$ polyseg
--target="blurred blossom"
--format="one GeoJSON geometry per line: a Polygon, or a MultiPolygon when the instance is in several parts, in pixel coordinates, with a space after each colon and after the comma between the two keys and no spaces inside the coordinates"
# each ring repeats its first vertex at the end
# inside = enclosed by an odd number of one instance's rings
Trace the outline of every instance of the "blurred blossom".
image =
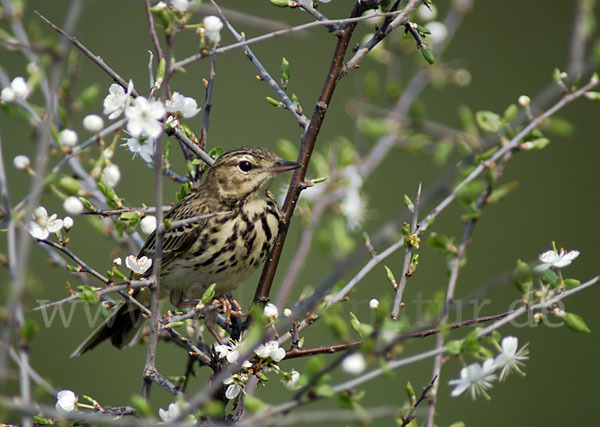
{"type": "Polygon", "coordinates": [[[490,398],[486,391],[486,390],[492,387],[491,382],[495,380],[496,376],[492,373],[497,369],[493,359],[487,359],[482,365],[475,363],[461,369],[459,379],[452,380],[448,381],[451,386],[455,386],[451,394],[454,398],[467,390],[470,394],[472,399],[474,399],[480,394],[487,398],[490,398]]]}
{"type": "Polygon", "coordinates": [[[443,41],[447,38],[448,32],[446,26],[442,23],[437,21],[433,21],[426,24],[426,28],[432,33],[428,36],[435,44],[439,43],[443,41]]]}
{"type": "Polygon", "coordinates": [[[166,111],[172,113],[179,113],[185,118],[189,118],[195,116],[202,109],[198,107],[196,100],[190,97],[186,97],[177,92],[174,92],[171,100],[167,100],[165,104],[166,111]]]}
{"type": "Polygon", "coordinates": [[[223,28],[223,24],[220,18],[211,15],[206,17],[203,19],[204,31],[205,37],[214,44],[218,44],[221,38],[220,33],[221,29],[223,28]]]}
{"type": "Polygon", "coordinates": [[[263,313],[264,316],[268,318],[275,317],[279,316],[278,315],[278,309],[276,305],[272,303],[267,303],[264,308],[263,313]]]}
{"type": "Polygon", "coordinates": [[[164,105],[159,101],[151,101],[139,95],[135,100],[133,106],[128,106],[125,110],[125,115],[128,119],[127,124],[127,129],[130,134],[135,137],[144,136],[148,136],[155,139],[159,137],[162,131],[162,125],[160,121],[164,118],[166,111],[164,105]]]}
{"type": "Polygon", "coordinates": [[[103,120],[100,116],[93,114],[84,117],[83,122],[83,124],[84,128],[90,132],[96,133],[102,130],[104,125],[103,120]]]}
{"type": "Polygon", "coordinates": [[[288,389],[293,390],[297,388],[297,384],[300,378],[300,374],[297,370],[292,370],[286,378],[285,375],[282,381],[283,385],[288,389]]]}
{"type": "Polygon", "coordinates": [[[141,219],[140,224],[142,232],[146,234],[151,234],[156,228],[157,223],[156,222],[156,217],[151,215],[147,215],[141,219]]]}
{"type": "Polygon", "coordinates": [[[182,12],[187,12],[190,6],[190,1],[188,0],[170,0],[170,3],[173,8],[182,12]]]}
{"type": "Polygon", "coordinates": [[[12,80],[10,87],[14,93],[17,98],[23,100],[29,96],[31,89],[23,77],[17,77],[12,80]]]}
{"type": "Polygon", "coordinates": [[[57,401],[55,406],[57,411],[62,414],[72,412],[75,410],[77,402],[77,397],[73,391],[69,390],[62,390],[57,393],[57,401]]]}
{"type": "Polygon", "coordinates": [[[28,157],[24,155],[18,155],[14,157],[13,162],[14,167],[19,170],[25,170],[29,169],[30,165],[30,161],[28,157]]]}
{"type": "Polygon", "coordinates": [[[340,207],[342,213],[346,218],[348,228],[352,231],[359,229],[364,221],[367,203],[364,197],[355,189],[350,189],[346,193],[341,202],[340,207]]]}
{"type": "Polygon", "coordinates": [[[133,137],[126,140],[128,141],[124,144],[133,154],[134,159],[136,155],[139,155],[144,161],[148,163],[152,162],[152,158],[154,151],[154,142],[150,139],[144,138],[139,138],[133,137]]]}
{"type": "Polygon", "coordinates": [[[374,26],[376,26],[382,23],[384,18],[383,16],[374,16],[376,15],[381,12],[379,9],[370,9],[363,13],[363,16],[373,16],[372,18],[365,19],[367,20],[365,21],[374,26]]]}
{"type": "Polygon", "coordinates": [[[84,210],[84,205],[78,197],[70,196],[65,199],[63,203],[63,207],[66,212],[70,214],[75,215],[81,214],[84,210]]]}
{"type": "Polygon", "coordinates": [[[280,348],[277,341],[269,341],[257,347],[254,351],[260,358],[266,359],[270,357],[273,361],[278,362],[284,358],[286,353],[284,349],[280,348]]]}
{"type": "Polygon", "coordinates": [[[121,173],[119,167],[115,164],[110,164],[103,169],[103,173],[105,181],[110,187],[115,187],[121,179],[121,173]]]}
{"type": "Polygon", "coordinates": [[[118,118],[125,109],[130,103],[130,96],[133,89],[133,83],[130,79],[126,93],[123,87],[115,83],[111,84],[109,88],[109,94],[105,97],[103,105],[104,106],[103,113],[111,120],[118,118]]]}
{"type": "Polygon", "coordinates": [[[343,359],[341,366],[344,371],[348,373],[353,375],[357,375],[361,373],[365,370],[366,366],[366,362],[363,355],[359,353],[355,353],[343,359]]]}
{"type": "Polygon", "coordinates": [[[163,408],[159,408],[159,416],[164,422],[168,423],[173,421],[178,417],[181,412],[180,406],[176,402],[174,403],[169,404],[168,409],[166,412],[163,408]]]}
{"type": "Polygon", "coordinates": [[[78,136],[76,132],[70,129],[65,129],[60,132],[59,137],[59,143],[65,147],[73,148],[77,143],[78,141],[78,136]]]}
{"type": "Polygon", "coordinates": [[[379,301],[376,299],[371,299],[369,303],[369,305],[370,309],[375,310],[379,307],[379,301]]]}
{"type": "Polygon", "coordinates": [[[436,18],[437,16],[437,8],[433,5],[429,4],[429,7],[423,4],[422,4],[418,7],[417,11],[417,15],[420,20],[425,21],[430,21],[436,18]]]}

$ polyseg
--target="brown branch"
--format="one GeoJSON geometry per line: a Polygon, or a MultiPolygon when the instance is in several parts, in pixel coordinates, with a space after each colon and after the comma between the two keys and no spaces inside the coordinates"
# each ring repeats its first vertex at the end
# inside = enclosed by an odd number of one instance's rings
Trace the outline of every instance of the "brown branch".
{"type": "MultiPolygon", "coordinates": [[[[350,40],[357,23],[350,23],[338,32],[338,41],[324,85],[316,105],[310,122],[302,138],[302,142],[297,160],[302,166],[294,172],[292,179],[282,210],[282,225],[273,249],[264,267],[254,298],[255,303],[267,301],[280,258],[290,222],[301,191],[304,187],[304,181],[309,162],[316,143],[316,140],[335,89],[344,69],[344,59],[350,40]]],[[[362,2],[356,2],[350,15],[351,18],[359,16],[364,12],[362,2]]]]}
{"type": "Polygon", "coordinates": [[[409,413],[406,417],[402,417],[403,421],[400,427],[406,427],[415,417],[415,413],[418,406],[424,401],[427,396],[428,392],[432,389],[438,377],[434,376],[430,383],[424,388],[418,400],[413,404],[411,404],[411,409],[409,413]]]}
{"type": "MultiPolygon", "coordinates": [[[[444,328],[433,328],[399,334],[391,343],[387,345],[383,351],[385,353],[398,344],[406,339],[419,338],[423,338],[437,334],[442,330],[453,329],[458,329],[475,324],[488,322],[506,317],[516,310],[509,310],[509,311],[493,315],[479,317],[458,322],[448,325],[444,328]]],[[[350,342],[330,345],[326,345],[303,349],[293,349],[286,352],[285,360],[302,357],[311,356],[318,354],[331,354],[342,351],[353,349],[359,347],[363,343],[362,339],[350,342]]]]}
{"type": "Polygon", "coordinates": [[[153,16],[151,10],[152,6],[150,0],[146,0],[146,8],[148,19],[150,35],[152,39],[154,46],[156,52],[160,63],[163,58],[163,54],[157,34],[155,28],[153,16]]]}

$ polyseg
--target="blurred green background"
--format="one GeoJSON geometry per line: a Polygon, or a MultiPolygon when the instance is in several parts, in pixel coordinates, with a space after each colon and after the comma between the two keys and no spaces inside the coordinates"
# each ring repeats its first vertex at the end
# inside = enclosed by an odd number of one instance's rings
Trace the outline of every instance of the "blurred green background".
{"type": "MultiPolygon", "coordinates": [[[[573,133],[566,137],[551,135],[552,144],[544,151],[518,154],[509,164],[502,182],[519,181],[519,188],[501,203],[487,208],[476,229],[457,287],[457,299],[466,296],[494,277],[512,270],[517,259],[532,260],[555,240],[559,246],[582,251],[580,256],[568,269],[567,276],[585,280],[598,273],[600,255],[598,217],[600,194],[598,190],[597,158],[600,153],[600,106],[582,98],[558,114],[573,125],[573,133]]],[[[457,108],[464,103],[476,110],[502,111],[524,93],[533,97],[551,82],[552,69],[565,65],[576,2],[507,0],[502,2],[476,1],[442,59],[470,70],[472,81],[468,87],[427,88],[420,98],[430,119],[459,128],[457,108]]],[[[566,300],[567,311],[583,315],[593,335],[576,334],[565,328],[502,328],[501,333],[517,335],[521,343],[530,342],[531,357],[524,378],[514,376],[493,388],[491,401],[450,397],[447,381],[458,376],[461,364],[451,359],[442,371],[438,405],[440,427],[462,419],[468,425],[590,425],[597,404],[595,385],[600,379],[595,367],[600,321],[597,315],[598,287],[566,300]]],[[[119,352],[106,344],[81,358],[69,359],[70,352],[90,332],[82,305],[76,305],[69,329],[56,320],[47,330],[39,313],[31,314],[40,322],[40,331],[31,346],[32,366],[56,387],[88,394],[106,406],[127,404],[140,389],[145,349],[140,346],[119,352]]],[[[289,113],[269,105],[263,97],[275,97],[267,85],[255,79],[255,71],[240,49],[218,57],[208,145],[229,148],[253,144],[274,149],[280,137],[299,143],[300,129],[289,113]]],[[[75,36],[127,79],[133,79],[139,92],[146,93],[148,50],[152,50],[143,1],[87,1],[75,36]]],[[[336,39],[320,27],[299,35],[274,39],[254,46],[254,53],[276,77],[282,55],[292,63],[290,90],[297,94],[308,116],[322,87],[336,39]]],[[[364,228],[371,233],[403,209],[402,194],[414,194],[420,181],[426,190],[446,168],[434,166],[430,155],[394,149],[367,183],[370,214],[364,228]]],[[[317,150],[339,135],[355,138],[355,120],[347,114],[363,75],[370,68],[385,76],[382,66],[367,58],[359,68],[340,82],[319,137],[317,150]]],[[[33,139],[25,119],[0,113],[0,129],[13,204],[26,194],[30,180],[9,165],[15,154],[34,155],[33,139]]],[[[365,406],[405,402],[404,385],[409,379],[417,391],[431,380],[432,360],[387,375],[366,386],[365,406]]],[[[55,300],[65,296],[65,281],[74,282],[69,273],[48,266],[45,252],[34,246],[28,274],[30,307],[38,300],[55,300]]],[[[130,206],[153,203],[152,170],[122,149],[115,156],[124,176],[117,190],[130,206]]],[[[446,288],[447,278],[444,259],[423,245],[418,272],[407,284],[407,312],[410,317],[410,301],[446,288]]],[[[102,272],[117,254],[113,242],[94,234],[82,219],[77,219],[70,248],[102,272]]],[[[297,25],[309,19],[299,11],[272,7],[268,1],[223,1],[218,4],[278,22],[297,25]]],[[[381,265],[362,282],[349,305],[363,319],[369,318],[367,302],[389,288],[381,265]]],[[[25,22],[51,38],[57,37],[33,14],[34,9],[61,26],[69,1],[27,1],[25,22]]],[[[102,112],[101,100],[112,81],[93,64],[82,56],[76,88],[81,89],[97,81],[103,89],[95,107],[77,115],[72,126],[81,131],[80,120],[85,114],[102,112]]],[[[205,97],[201,79],[208,76],[207,61],[193,65],[173,79],[171,88],[201,101],[205,97]]],[[[307,285],[317,285],[330,269],[333,258],[313,245],[308,263],[297,283],[293,298],[307,285]]],[[[160,343],[157,367],[166,375],[183,375],[187,356],[173,345],[160,343]]],[[[511,285],[494,291],[481,315],[504,311],[519,296],[511,285]]],[[[461,238],[461,209],[449,208],[430,229],[461,238]]],[[[294,221],[275,283],[276,288],[294,254],[302,224],[294,221]]],[[[0,64],[11,77],[25,74],[23,56],[1,51],[0,64]]],[[[268,402],[279,402],[293,396],[276,382],[257,394],[268,402]]],[[[344,17],[351,8],[351,1],[334,0],[320,8],[328,17],[344,17]]],[[[305,347],[331,342],[323,325],[317,323],[307,335],[305,347]]],[[[196,51],[197,39],[186,34],[177,41],[176,55],[179,59],[196,51]]],[[[254,292],[257,274],[234,294],[246,307],[254,292]]],[[[406,343],[406,355],[435,346],[435,338],[406,343]]],[[[237,29],[251,36],[267,31],[242,20],[232,20],[237,29]]],[[[172,399],[166,392],[153,387],[152,404],[165,408],[172,399]]],[[[399,61],[427,67],[419,53],[410,52],[399,61]]],[[[49,211],[63,215],[59,202],[49,196],[42,201],[49,211]]],[[[173,201],[179,185],[165,181],[165,201],[173,201]]],[[[402,257],[400,251],[385,262],[400,275],[402,257]]],[[[207,371],[192,379],[190,391],[204,387],[207,371]]],[[[352,40],[357,44],[369,28],[363,23],[352,40]]],[[[283,369],[301,368],[303,361],[282,362],[283,369]]],[[[201,115],[186,122],[195,130],[201,129],[201,115]]],[[[437,1],[441,17],[448,8],[446,2],[437,1]]],[[[361,267],[362,261],[343,277],[347,280],[361,267]]],[[[334,384],[348,376],[336,370],[334,384]]],[[[224,33],[222,45],[233,41],[224,33]]],[[[272,187],[279,193],[280,180],[272,187]]],[[[468,309],[462,319],[473,316],[468,309]]],[[[310,407],[328,407],[325,402],[310,407]]],[[[388,419],[377,425],[392,425],[388,419]]]]}

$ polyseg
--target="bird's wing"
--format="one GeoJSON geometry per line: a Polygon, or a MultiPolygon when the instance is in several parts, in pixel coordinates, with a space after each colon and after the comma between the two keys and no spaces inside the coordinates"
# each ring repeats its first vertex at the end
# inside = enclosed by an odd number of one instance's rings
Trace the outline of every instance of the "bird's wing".
{"type": "MultiPolygon", "coordinates": [[[[197,221],[171,228],[164,233],[161,264],[163,269],[174,259],[180,254],[186,251],[198,237],[203,228],[206,226],[208,219],[201,219],[197,221]]],[[[175,205],[164,218],[173,221],[181,220],[211,213],[209,206],[205,203],[190,203],[190,198],[202,199],[202,194],[198,193],[192,193],[175,205]]],[[[144,256],[154,258],[156,239],[156,230],[148,237],[137,258],[144,256]]],[[[147,275],[151,274],[151,270],[148,270],[147,275]]]]}

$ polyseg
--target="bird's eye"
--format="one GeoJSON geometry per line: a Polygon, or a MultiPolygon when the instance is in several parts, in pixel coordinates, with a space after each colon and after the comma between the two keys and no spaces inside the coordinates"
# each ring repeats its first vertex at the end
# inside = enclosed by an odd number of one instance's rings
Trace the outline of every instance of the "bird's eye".
{"type": "Polygon", "coordinates": [[[249,172],[252,168],[252,164],[248,161],[247,161],[243,160],[245,161],[240,161],[238,165],[239,169],[243,172],[249,172]]]}

